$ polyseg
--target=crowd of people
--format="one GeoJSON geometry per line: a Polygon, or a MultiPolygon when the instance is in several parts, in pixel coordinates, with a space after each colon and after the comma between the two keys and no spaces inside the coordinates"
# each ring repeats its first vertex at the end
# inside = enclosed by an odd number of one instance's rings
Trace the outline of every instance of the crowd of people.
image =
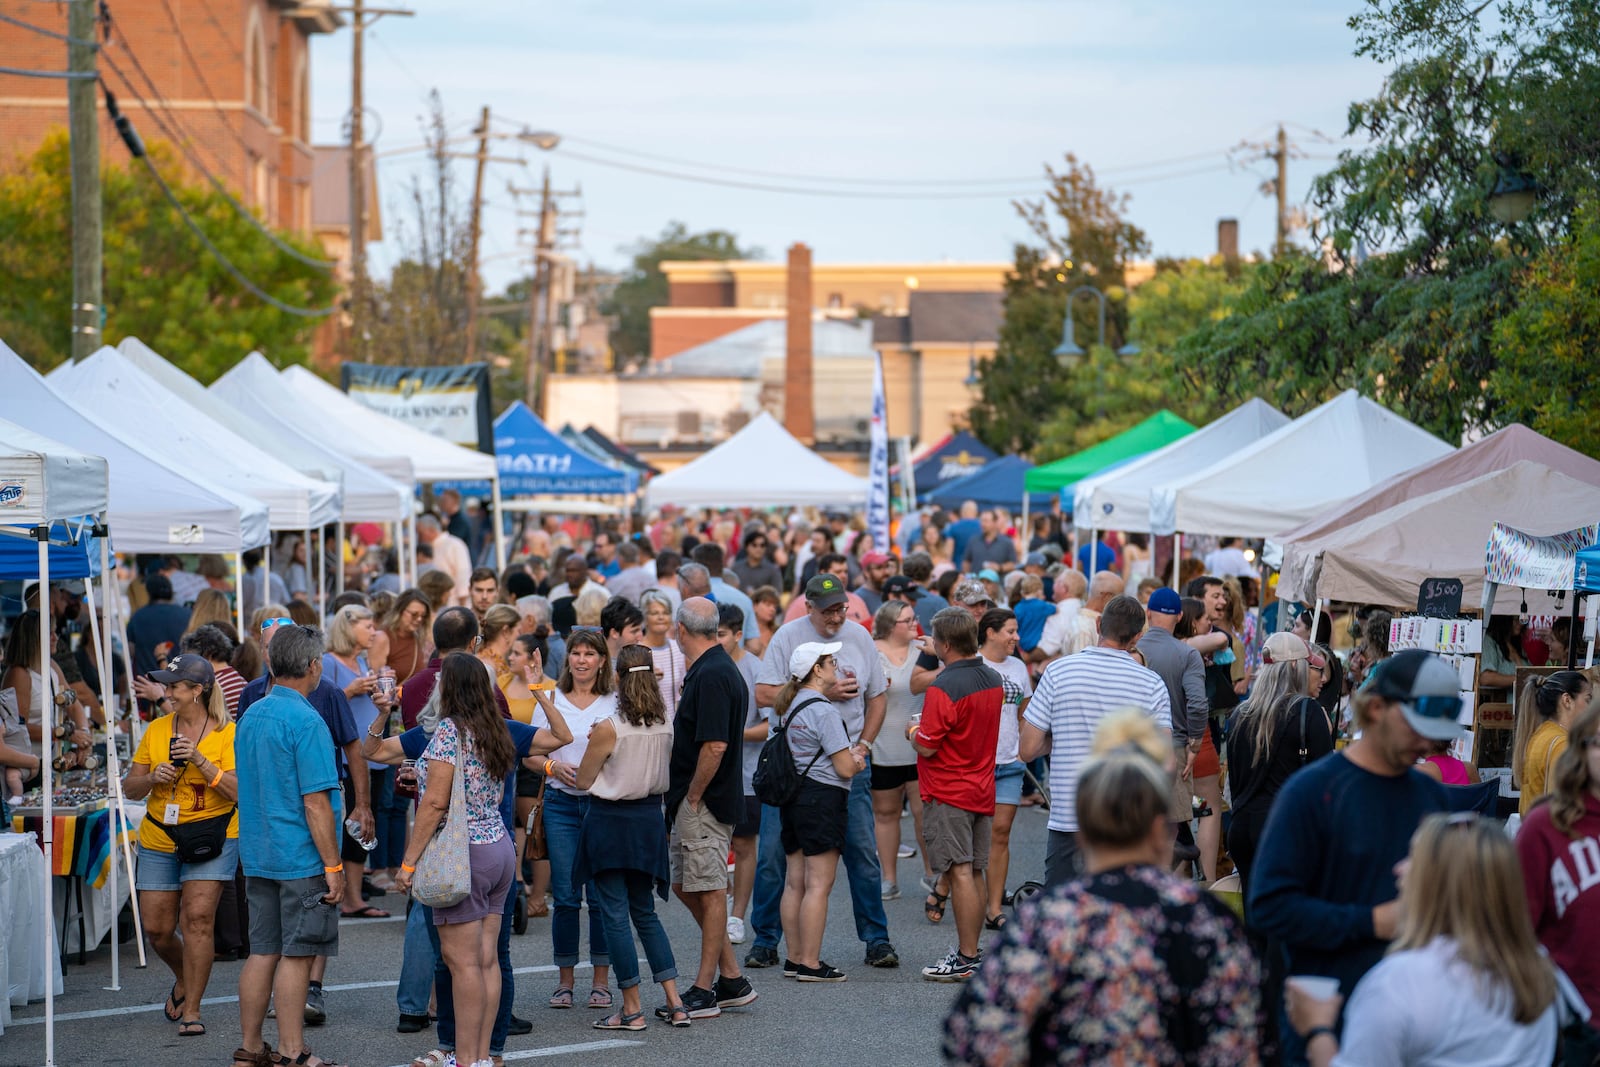
{"type": "MultiPolygon", "coordinates": [[[[275,571],[245,555],[243,635],[213,557],[136,560],[125,659],[102,672],[89,642],[73,643],[78,589],[62,582],[49,590],[60,637],[47,658],[25,614],[9,631],[0,686],[6,798],[21,796],[42,753],[32,694],[47,687],[85,753],[108,685],[130,673],[144,724],[122,788],[147,808],[138,832],[137,891],[152,949],[174,977],[162,1011],[184,1037],[207,1032],[201,1009],[214,961],[241,957],[239,1066],[332,1063],[308,1049],[304,1028],[330,1021],[323,985],[342,925],[406,910],[396,1003],[400,1033],[435,1032],[419,1067],[498,1066],[509,1036],[524,1032],[511,958],[512,931],[546,918],[556,985],[539,999],[550,1009],[595,1008],[598,1030],[686,1027],[759,999],[748,972],[771,968],[801,983],[844,983],[851,961],[822,958],[831,895],[842,869],[863,966],[899,967],[884,903],[919,885],[925,922],[949,926],[949,949],[920,968],[923,980],[962,986],[945,1026],[945,1056],[959,1063],[1549,1063],[1573,1009],[1600,1009],[1600,972],[1586,935],[1600,926],[1600,711],[1588,674],[1560,670],[1525,688],[1512,750],[1523,825],[1514,842],[1491,816],[1471,762],[1452,753],[1460,709],[1458,674],[1431,653],[1388,651],[1388,615],[1361,607],[1340,627],[1328,616],[1261,599],[1260,572],[1236,541],[1176,564],[1146,538],[1103,538],[1075,555],[1054,516],[1039,516],[1026,539],[1000,511],[926,509],[903,519],[894,545],[874,546],[857,515],[654,515],[637,531],[547,517],[522,533],[506,569],[478,566],[489,540],[450,493],[437,511],[421,517],[413,588],[378,528],[275,545],[275,571]],[[1038,855],[1013,851],[1012,830],[1027,807],[1047,808],[1047,847],[1038,855]],[[694,920],[699,944],[673,946],[657,911],[675,898],[694,920]],[[449,902],[428,903],[450,844],[439,826],[461,833],[449,902]],[[774,800],[757,785],[774,759],[792,760],[793,786],[774,800]],[[636,934],[661,1002],[646,1008],[636,934]],[[277,1048],[262,1038],[268,1012],[277,1020],[277,1048]]],[[[1492,621],[1482,684],[1509,686],[1531,636],[1492,621]]]]}

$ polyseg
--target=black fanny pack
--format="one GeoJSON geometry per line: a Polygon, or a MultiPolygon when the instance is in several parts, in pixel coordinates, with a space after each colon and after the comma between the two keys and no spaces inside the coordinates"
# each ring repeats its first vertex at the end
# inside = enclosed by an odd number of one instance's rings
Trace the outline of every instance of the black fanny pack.
{"type": "Polygon", "coordinates": [[[158,821],[154,822],[173,842],[176,855],[181,862],[189,864],[205,863],[220,856],[225,848],[227,829],[234,813],[231,809],[222,815],[203,819],[190,821],[170,826],[158,821]]]}

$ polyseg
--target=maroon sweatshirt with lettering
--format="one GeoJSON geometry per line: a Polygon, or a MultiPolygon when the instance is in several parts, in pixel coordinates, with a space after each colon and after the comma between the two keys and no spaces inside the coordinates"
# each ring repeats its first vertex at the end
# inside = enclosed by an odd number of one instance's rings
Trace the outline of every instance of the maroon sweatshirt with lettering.
{"type": "Polygon", "coordinates": [[[1600,934],[1600,798],[1586,796],[1586,812],[1568,836],[1551,823],[1549,803],[1542,803],[1533,809],[1522,823],[1516,842],[1536,934],[1552,959],[1573,981],[1596,1017],[1600,1017],[1600,934]]]}

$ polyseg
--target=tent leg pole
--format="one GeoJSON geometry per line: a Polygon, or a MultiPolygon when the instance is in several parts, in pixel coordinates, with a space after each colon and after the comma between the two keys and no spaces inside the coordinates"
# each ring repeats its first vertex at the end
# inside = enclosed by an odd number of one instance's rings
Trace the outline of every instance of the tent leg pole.
{"type": "Polygon", "coordinates": [[[235,552],[235,559],[237,580],[236,585],[236,596],[235,609],[237,632],[242,635],[245,633],[244,618],[243,614],[244,608],[244,585],[245,577],[242,559],[242,552],[235,552]]]}
{"type": "Polygon", "coordinates": [[[1182,532],[1175,532],[1173,536],[1172,587],[1176,591],[1182,594],[1182,590],[1178,588],[1180,579],[1181,567],[1182,532]]]}
{"type": "Polygon", "coordinates": [[[325,525],[321,530],[316,555],[316,588],[312,600],[312,604],[317,610],[319,619],[325,614],[324,609],[327,602],[326,593],[326,575],[327,529],[325,525]]]}
{"type": "Polygon", "coordinates": [[[1324,603],[1322,598],[1314,596],[1314,610],[1310,630],[1311,643],[1315,643],[1324,603]]]}
{"type": "Polygon", "coordinates": [[[1089,532],[1089,543],[1090,551],[1089,568],[1086,577],[1092,582],[1094,576],[1098,570],[1098,545],[1099,531],[1095,525],[1091,525],[1089,532]]]}
{"type": "MultiPolygon", "coordinates": [[[[1586,669],[1593,667],[1595,659],[1596,639],[1594,635],[1594,628],[1597,606],[1597,596],[1591,595],[1588,599],[1588,615],[1590,634],[1587,642],[1586,669]]],[[[1569,635],[1569,641],[1574,639],[1576,635],[1569,635]]]]}
{"type": "Polygon", "coordinates": [[[493,529],[497,573],[503,573],[506,565],[506,553],[500,484],[497,477],[491,480],[491,518],[493,529]]]}
{"type": "Polygon", "coordinates": [[[54,1009],[54,982],[48,962],[55,954],[55,931],[53,919],[53,802],[54,774],[53,751],[55,747],[53,712],[54,675],[50,658],[51,638],[49,571],[49,526],[36,529],[38,553],[39,593],[39,642],[42,683],[36,688],[40,708],[42,792],[43,817],[40,830],[44,860],[42,888],[44,955],[47,973],[45,1001],[45,1066],[54,1067],[55,1014],[54,1009]]]}
{"type": "MultiPolygon", "coordinates": [[[[262,575],[262,586],[257,603],[258,609],[271,601],[271,577],[272,551],[274,536],[269,532],[269,538],[263,549],[263,557],[261,565],[262,575]]],[[[246,633],[242,627],[240,631],[241,640],[246,633]]]]}
{"type": "Polygon", "coordinates": [[[345,564],[346,532],[344,524],[341,520],[336,526],[335,549],[335,592],[337,596],[345,591],[345,564]]]}
{"type": "Polygon", "coordinates": [[[1580,620],[1580,596],[1574,590],[1572,602],[1571,620],[1568,639],[1568,651],[1566,669],[1571,670],[1576,668],[1577,644],[1573,637],[1581,632],[1579,628],[1580,620]]]}
{"type": "Polygon", "coordinates": [[[1027,554],[1027,547],[1031,541],[1031,535],[1029,523],[1030,503],[1030,496],[1024,487],[1021,509],[1021,521],[1019,529],[1019,538],[1021,542],[1021,555],[1024,559],[1027,554]]]}

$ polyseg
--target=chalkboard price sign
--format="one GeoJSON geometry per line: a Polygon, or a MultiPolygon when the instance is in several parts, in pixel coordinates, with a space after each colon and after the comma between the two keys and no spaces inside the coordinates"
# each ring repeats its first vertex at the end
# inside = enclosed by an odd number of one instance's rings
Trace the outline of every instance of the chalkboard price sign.
{"type": "Polygon", "coordinates": [[[1422,616],[1439,618],[1452,617],[1460,614],[1463,591],[1463,582],[1457,578],[1428,578],[1419,584],[1417,611],[1422,616]]]}

